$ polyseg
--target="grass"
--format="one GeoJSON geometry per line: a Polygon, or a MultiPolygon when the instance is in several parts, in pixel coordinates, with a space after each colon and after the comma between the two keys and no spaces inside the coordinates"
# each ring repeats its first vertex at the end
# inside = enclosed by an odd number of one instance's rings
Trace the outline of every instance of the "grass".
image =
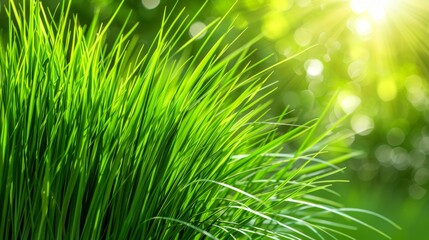
{"type": "Polygon", "coordinates": [[[323,115],[318,120],[302,125],[288,124],[286,113],[274,119],[268,117],[270,102],[268,96],[275,88],[265,85],[270,69],[256,72],[257,63],[251,62],[253,40],[244,46],[235,46],[233,41],[225,41],[232,28],[223,33],[225,17],[214,20],[207,28],[208,33],[199,45],[194,45],[195,37],[184,44],[179,44],[196,15],[185,16],[184,11],[166,11],[158,34],[150,46],[141,47],[130,31],[122,30],[110,46],[106,44],[111,20],[101,27],[96,17],[90,26],[79,26],[78,17],[69,13],[70,6],[61,5],[52,15],[37,1],[25,1],[20,7],[11,2],[2,10],[8,14],[7,42],[0,45],[1,150],[0,173],[0,237],[6,239],[283,239],[336,239],[353,238],[340,230],[358,225],[365,226],[388,238],[384,233],[349,214],[355,210],[343,208],[332,200],[318,196],[319,191],[335,194],[328,188],[334,183],[343,181],[326,178],[342,170],[334,166],[353,155],[344,153],[336,158],[322,160],[332,127],[321,133],[323,115]],[[344,221],[340,223],[334,221],[333,215],[343,217],[344,221]],[[187,54],[193,46],[199,46],[193,55],[187,54]]]}

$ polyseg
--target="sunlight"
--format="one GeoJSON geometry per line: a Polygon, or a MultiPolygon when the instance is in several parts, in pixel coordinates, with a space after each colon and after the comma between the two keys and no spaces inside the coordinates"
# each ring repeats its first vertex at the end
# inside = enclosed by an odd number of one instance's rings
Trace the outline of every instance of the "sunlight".
{"type": "Polygon", "coordinates": [[[391,7],[394,4],[395,0],[351,0],[350,5],[352,11],[357,14],[366,14],[371,18],[376,21],[381,21],[385,19],[387,9],[391,7]]]}
{"type": "Polygon", "coordinates": [[[355,29],[356,33],[364,37],[371,35],[372,31],[372,26],[370,21],[366,18],[361,17],[357,19],[356,19],[354,23],[355,25],[355,29]]]}

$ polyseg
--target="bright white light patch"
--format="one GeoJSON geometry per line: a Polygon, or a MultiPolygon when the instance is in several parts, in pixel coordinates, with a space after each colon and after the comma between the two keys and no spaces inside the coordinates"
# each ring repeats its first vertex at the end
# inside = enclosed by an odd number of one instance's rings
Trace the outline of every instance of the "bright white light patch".
{"type": "Polygon", "coordinates": [[[316,59],[310,59],[305,62],[305,66],[306,70],[308,76],[315,77],[320,76],[322,73],[324,68],[323,64],[320,60],[316,59]]]}
{"type": "Polygon", "coordinates": [[[374,123],[372,119],[365,115],[360,114],[353,116],[351,120],[351,126],[354,132],[360,135],[367,135],[372,131],[374,127],[374,123]]]}
{"type": "Polygon", "coordinates": [[[206,26],[203,22],[198,21],[196,22],[195,22],[190,26],[189,33],[192,36],[190,37],[194,37],[200,34],[197,39],[199,39],[203,37],[206,33],[207,32],[203,30],[207,27],[206,26]],[[203,31],[205,32],[202,32],[203,31]]]}
{"type": "Polygon", "coordinates": [[[361,17],[361,18],[356,19],[354,25],[355,25],[355,29],[356,33],[364,37],[371,35],[372,31],[372,26],[370,21],[366,18],[361,17]]]}
{"type": "Polygon", "coordinates": [[[159,3],[160,5],[160,0],[142,0],[142,4],[145,8],[149,9],[153,9],[157,7],[158,7],[159,3]]]}
{"type": "Polygon", "coordinates": [[[364,12],[368,9],[368,1],[362,0],[351,0],[350,5],[351,8],[354,13],[359,14],[363,13],[364,12]]]}
{"type": "Polygon", "coordinates": [[[371,6],[368,12],[368,13],[374,20],[379,21],[383,20],[385,18],[385,14],[386,15],[384,6],[383,6],[379,3],[377,4],[373,4],[375,5],[371,6]]]}
{"type": "Polygon", "coordinates": [[[340,101],[340,105],[344,112],[348,114],[352,114],[361,103],[361,99],[358,97],[354,95],[347,95],[349,96],[344,96],[339,99],[340,101]]]}
{"type": "Polygon", "coordinates": [[[361,14],[365,13],[373,19],[377,21],[380,21],[384,19],[386,15],[386,10],[393,5],[395,0],[351,0],[350,5],[350,7],[353,12],[357,14],[361,14]]]}

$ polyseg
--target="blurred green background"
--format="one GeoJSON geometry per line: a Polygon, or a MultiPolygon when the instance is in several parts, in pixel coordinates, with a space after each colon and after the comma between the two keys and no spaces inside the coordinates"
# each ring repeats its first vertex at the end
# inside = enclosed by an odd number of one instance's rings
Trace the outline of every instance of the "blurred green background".
{"type": "MultiPolygon", "coordinates": [[[[365,154],[361,157],[348,161],[345,173],[340,178],[350,179],[351,183],[334,186],[335,190],[342,195],[337,200],[346,206],[366,209],[382,214],[400,225],[403,230],[395,230],[375,218],[364,216],[365,220],[390,234],[393,239],[429,239],[429,129],[428,125],[429,119],[429,1],[424,0],[239,0],[210,0],[189,29],[189,38],[196,34],[217,17],[222,16],[231,9],[227,19],[236,32],[244,31],[239,43],[245,43],[258,36],[263,38],[255,44],[254,62],[271,55],[261,68],[287,58],[292,58],[274,69],[271,81],[277,82],[272,108],[274,114],[280,114],[287,105],[296,110],[292,114],[299,123],[316,118],[325,107],[334,92],[338,93],[334,108],[328,120],[327,127],[345,114],[350,115],[337,131],[349,136],[340,143],[365,154]]],[[[196,13],[205,2],[198,1],[125,0],[113,26],[119,31],[132,10],[127,27],[140,23],[135,32],[141,44],[149,44],[156,34],[165,8],[172,9],[175,4],[177,10],[186,7],[188,13],[196,13]]],[[[107,0],[72,0],[72,11],[77,14],[81,23],[89,23],[97,11],[102,19],[107,19],[116,11],[119,1],[107,0]]],[[[359,228],[353,235],[358,239],[374,239],[374,233],[359,228]]],[[[54,11],[58,1],[42,1],[54,11]]],[[[0,11],[0,24],[6,23],[6,13],[0,11]]],[[[2,6],[8,2],[2,0],[2,6]]]]}

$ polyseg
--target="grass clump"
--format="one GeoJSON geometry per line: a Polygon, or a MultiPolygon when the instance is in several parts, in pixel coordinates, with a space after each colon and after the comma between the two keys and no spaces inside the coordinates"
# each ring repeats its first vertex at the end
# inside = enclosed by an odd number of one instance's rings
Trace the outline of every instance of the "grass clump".
{"type": "Polygon", "coordinates": [[[337,215],[353,222],[372,227],[346,214],[352,210],[338,208],[334,202],[317,196],[317,191],[326,190],[334,181],[324,178],[341,170],[330,164],[346,160],[349,154],[326,162],[319,159],[321,141],[327,133],[316,136],[317,121],[300,126],[288,126],[282,122],[284,115],[272,121],[266,117],[269,104],[266,97],[272,90],[264,86],[268,71],[254,72],[255,64],[250,63],[252,42],[234,49],[231,43],[223,43],[228,32],[215,39],[215,33],[222,25],[223,19],[218,19],[209,25],[206,41],[201,44],[196,54],[189,58],[184,52],[194,44],[192,39],[183,45],[177,45],[189,27],[183,11],[176,15],[165,14],[160,31],[150,47],[140,48],[129,32],[121,31],[112,45],[106,46],[106,40],[110,22],[99,28],[97,18],[89,27],[80,26],[76,16],[70,18],[69,6],[60,6],[55,14],[45,11],[39,1],[29,1],[18,7],[11,1],[5,9],[9,17],[7,43],[0,46],[1,150],[0,173],[0,237],[6,239],[139,239],[331,239],[348,236],[340,231],[349,225],[336,223],[331,216],[337,215]],[[300,138],[301,145],[293,151],[287,145],[300,138]],[[285,133],[280,134],[279,125],[285,133]]]}

